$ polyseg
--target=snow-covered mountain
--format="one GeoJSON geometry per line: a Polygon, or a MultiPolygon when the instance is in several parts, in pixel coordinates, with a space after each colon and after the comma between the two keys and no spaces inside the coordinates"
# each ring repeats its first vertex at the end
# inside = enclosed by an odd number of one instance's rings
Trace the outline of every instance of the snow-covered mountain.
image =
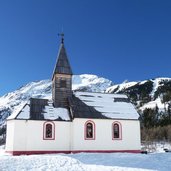
{"type": "MultiPolygon", "coordinates": [[[[2,124],[11,113],[14,112],[30,99],[31,97],[36,98],[43,98],[50,99],[52,95],[52,93],[51,80],[44,80],[40,81],[34,82],[29,83],[26,85],[13,92],[11,92],[1,97],[0,98],[0,124],[2,124]]],[[[113,85],[112,81],[109,80],[104,78],[93,75],[84,74],[82,75],[74,75],[73,78],[73,86],[72,86],[74,91],[79,91],[98,92],[103,92],[109,87],[113,85]]]]}
{"type": "MultiPolygon", "coordinates": [[[[94,75],[82,74],[84,75],[73,75],[73,91],[77,91],[100,92],[126,94],[134,104],[137,108],[137,109],[142,111],[146,108],[155,108],[157,105],[160,111],[165,110],[171,102],[171,78],[159,78],[142,81],[134,82],[125,82],[121,84],[114,85],[110,80],[94,75]]],[[[32,97],[39,98],[46,98],[51,99],[51,80],[43,80],[41,81],[28,83],[28,84],[24,86],[13,92],[11,92],[1,97],[0,98],[0,124],[4,123],[6,119],[11,113],[16,111],[21,106],[32,97]]]]}
{"type": "Polygon", "coordinates": [[[106,92],[111,93],[120,93],[127,94],[127,95],[130,99],[136,106],[140,111],[142,111],[146,108],[150,108],[153,109],[157,106],[161,112],[168,108],[168,104],[171,103],[171,78],[157,78],[155,79],[151,79],[143,81],[133,82],[129,82],[116,85],[107,88],[106,92]]]}

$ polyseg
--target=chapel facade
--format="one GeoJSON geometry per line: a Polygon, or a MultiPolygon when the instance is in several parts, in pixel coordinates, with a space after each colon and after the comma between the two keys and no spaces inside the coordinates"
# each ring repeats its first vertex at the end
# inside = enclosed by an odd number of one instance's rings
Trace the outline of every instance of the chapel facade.
{"type": "Polygon", "coordinates": [[[141,148],[140,145],[140,128],[139,115],[131,103],[126,95],[118,94],[97,93],[87,92],[72,92],[72,70],[68,58],[64,44],[63,34],[54,70],[52,74],[52,99],[44,99],[32,98],[27,102],[23,106],[19,111],[14,113],[8,117],[7,122],[6,152],[10,153],[14,155],[29,154],[61,153],[96,152],[102,153],[103,152],[128,152],[139,153],[141,148]]]}

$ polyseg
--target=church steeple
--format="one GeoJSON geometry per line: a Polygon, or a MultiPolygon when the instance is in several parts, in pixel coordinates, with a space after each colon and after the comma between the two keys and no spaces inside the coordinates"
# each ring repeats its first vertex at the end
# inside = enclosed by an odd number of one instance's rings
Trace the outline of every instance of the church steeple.
{"type": "Polygon", "coordinates": [[[64,35],[63,33],[58,35],[62,36],[61,37],[61,42],[57,58],[57,60],[54,71],[52,77],[52,94],[53,102],[55,107],[67,107],[68,105],[68,96],[69,98],[72,94],[72,71],[67,55],[66,50],[64,46],[64,35]]]}
{"type": "Polygon", "coordinates": [[[56,65],[54,71],[53,76],[56,74],[67,74],[72,75],[72,71],[71,68],[67,55],[64,45],[64,34],[60,34],[61,36],[61,43],[58,54],[56,65]]]}

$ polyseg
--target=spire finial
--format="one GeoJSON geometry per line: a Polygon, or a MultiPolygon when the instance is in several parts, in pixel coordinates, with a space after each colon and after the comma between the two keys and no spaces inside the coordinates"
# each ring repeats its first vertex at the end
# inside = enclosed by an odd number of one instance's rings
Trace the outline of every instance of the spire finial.
{"type": "Polygon", "coordinates": [[[64,33],[62,32],[63,33],[58,33],[58,36],[61,36],[61,42],[63,45],[64,41],[64,33]]]}

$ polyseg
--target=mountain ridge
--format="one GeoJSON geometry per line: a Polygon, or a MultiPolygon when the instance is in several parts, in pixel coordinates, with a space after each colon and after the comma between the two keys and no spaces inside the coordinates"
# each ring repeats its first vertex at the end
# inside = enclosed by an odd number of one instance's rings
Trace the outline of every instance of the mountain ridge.
{"type": "MultiPolygon", "coordinates": [[[[5,122],[6,118],[13,112],[14,112],[19,108],[27,101],[32,97],[33,98],[42,98],[51,99],[52,97],[52,84],[51,80],[43,80],[39,81],[34,81],[29,83],[24,86],[22,86],[18,89],[12,92],[6,94],[0,97],[0,124],[6,123],[5,122]]],[[[79,91],[98,92],[103,92],[105,91],[107,87],[109,87],[113,85],[112,81],[109,80],[102,77],[99,77],[95,75],[85,74],[81,74],[83,75],[73,75],[73,82],[72,89],[75,91],[79,91]]]]}
{"type": "MultiPolygon", "coordinates": [[[[120,84],[115,85],[112,81],[105,78],[94,75],[86,74],[80,75],[74,75],[72,81],[73,79],[73,90],[76,91],[98,92],[126,94],[130,99],[130,100],[140,112],[148,108],[152,108],[158,107],[160,111],[164,111],[168,106],[171,100],[171,96],[167,97],[167,100],[162,100],[166,95],[171,94],[171,78],[165,77],[158,77],[158,78],[141,81],[124,82],[120,84]]],[[[12,92],[6,94],[0,97],[0,124],[5,123],[7,117],[13,112],[14,112],[32,97],[35,98],[45,98],[50,99],[52,95],[51,94],[52,91],[51,80],[42,80],[40,81],[34,81],[27,84],[12,92]]]]}

